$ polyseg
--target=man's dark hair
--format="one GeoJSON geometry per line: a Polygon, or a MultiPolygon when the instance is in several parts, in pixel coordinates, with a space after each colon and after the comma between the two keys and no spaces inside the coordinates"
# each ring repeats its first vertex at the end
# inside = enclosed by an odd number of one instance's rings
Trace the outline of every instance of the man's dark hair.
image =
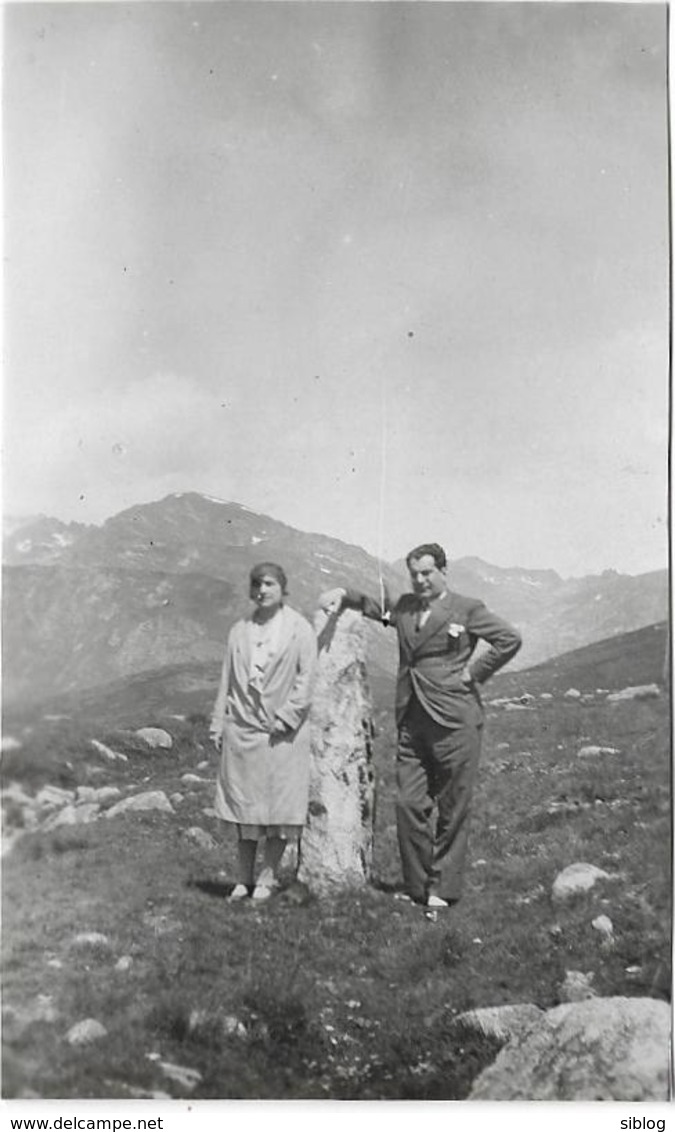
{"type": "Polygon", "coordinates": [[[420,545],[411,550],[406,557],[406,563],[409,569],[412,561],[427,555],[432,557],[437,568],[444,569],[447,565],[447,560],[445,551],[438,543],[430,543],[420,545]]]}

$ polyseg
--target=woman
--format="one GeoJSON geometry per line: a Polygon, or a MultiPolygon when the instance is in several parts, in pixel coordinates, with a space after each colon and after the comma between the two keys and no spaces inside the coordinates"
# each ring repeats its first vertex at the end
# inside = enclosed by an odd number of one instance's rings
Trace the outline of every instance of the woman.
{"type": "Polygon", "coordinates": [[[298,839],[307,816],[309,785],[310,749],[308,715],[316,662],[317,647],[313,630],[301,615],[284,603],[288,582],[282,567],[265,561],[250,571],[250,596],[255,608],[250,616],[235,623],[229,634],[220,687],[212,718],[211,735],[221,755],[214,806],[220,819],[237,826],[239,862],[237,882],[229,900],[238,901],[251,894],[254,900],[268,899],[275,885],[277,871],[288,839],[298,839]],[[265,841],[263,868],[256,883],[254,877],[257,843],[264,837],[265,841]]]}

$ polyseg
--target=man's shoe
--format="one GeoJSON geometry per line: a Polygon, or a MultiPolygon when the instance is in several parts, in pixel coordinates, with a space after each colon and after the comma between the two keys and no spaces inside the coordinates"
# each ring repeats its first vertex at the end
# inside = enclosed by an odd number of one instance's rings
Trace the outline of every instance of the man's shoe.
{"type": "Polygon", "coordinates": [[[434,908],[439,909],[451,907],[455,902],[455,901],[446,900],[434,894],[430,894],[427,899],[426,906],[433,909],[434,908]]]}
{"type": "Polygon", "coordinates": [[[257,883],[252,894],[252,900],[258,902],[262,902],[267,900],[271,897],[274,890],[274,886],[257,883]]]}

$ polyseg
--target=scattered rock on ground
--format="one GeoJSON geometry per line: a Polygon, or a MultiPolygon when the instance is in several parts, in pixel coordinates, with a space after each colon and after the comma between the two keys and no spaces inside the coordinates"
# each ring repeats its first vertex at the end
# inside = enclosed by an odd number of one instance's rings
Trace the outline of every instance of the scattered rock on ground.
{"type": "Polygon", "coordinates": [[[71,942],[71,946],[79,949],[92,948],[100,950],[112,950],[112,945],[109,937],[102,933],[93,931],[91,932],[82,932],[75,936],[71,942]]]}
{"type": "Polygon", "coordinates": [[[618,692],[609,694],[606,701],[614,703],[638,699],[639,700],[657,698],[661,695],[660,688],[655,684],[649,684],[640,686],[626,687],[618,692]]]}
{"type": "Polygon", "coordinates": [[[91,1018],[87,1018],[75,1024],[67,1033],[66,1038],[69,1043],[74,1046],[82,1046],[90,1044],[107,1036],[107,1030],[98,1020],[91,1018]]]}
{"type": "Polygon", "coordinates": [[[592,745],[588,745],[582,747],[577,753],[578,757],[593,757],[605,755],[615,755],[620,753],[618,749],[611,747],[592,745]]]}
{"type": "Polygon", "coordinates": [[[106,760],[111,762],[118,761],[127,762],[129,757],[125,754],[114,750],[97,740],[90,740],[91,744],[106,760]]]}
{"type": "Polygon", "coordinates": [[[183,1088],[191,1092],[202,1079],[202,1075],[197,1070],[181,1066],[167,1061],[159,1060],[158,1064],[165,1076],[174,1081],[183,1088]]]}
{"type": "Polygon", "coordinates": [[[78,805],[67,805],[44,823],[43,828],[48,831],[60,826],[88,824],[97,820],[101,806],[93,801],[78,805]]]}
{"type": "Polygon", "coordinates": [[[581,698],[581,693],[578,689],[574,688],[569,688],[564,694],[565,698],[572,699],[576,700],[581,698]]]}
{"type": "Polygon", "coordinates": [[[34,804],[41,808],[50,808],[55,809],[67,805],[75,800],[75,792],[48,784],[41,788],[34,800],[34,804]]]}
{"type": "Polygon", "coordinates": [[[211,834],[207,832],[200,827],[190,827],[185,831],[184,836],[196,844],[202,849],[207,850],[212,850],[217,848],[217,843],[211,834]]]}
{"type": "Polygon", "coordinates": [[[119,958],[115,965],[115,970],[122,972],[128,971],[131,967],[133,962],[132,957],[128,955],[124,955],[119,958]]]}
{"type": "Polygon", "coordinates": [[[135,734],[152,748],[171,749],[173,746],[173,740],[170,734],[165,730],[161,728],[151,727],[145,727],[136,730],[135,734]]]}
{"type": "Polygon", "coordinates": [[[475,1009],[460,1014],[453,1020],[452,1027],[495,1038],[506,1042],[515,1036],[523,1034],[536,1022],[540,1020],[544,1012],[534,1004],[522,1003],[475,1009]]]}
{"type": "Polygon", "coordinates": [[[469,1100],[580,1101],[664,1101],[668,1099],[669,1064],[670,1010],[666,1003],[656,999],[614,997],[561,1005],[546,1012],[540,1022],[520,1038],[514,1038],[500,1053],[494,1063],[482,1072],[474,1083],[469,1100]]]}
{"type": "Polygon", "coordinates": [[[205,778],[193,773],[189,772],[181,775],[181,781],[186,784],[204,784],[213,785],[213,780],[205,778]]]}
{"type": "Polygon", "coordinates": [[[112,818],[126,812],[155,811],[174,813],[173,807],[164,791],[157,791],[148,791],[125,798],[111,807],[106,813],[106,818],[112,818]]]}
{"type": "Polygon", "coordinates": [[[122,792],[120,788],[115,786],[106,786],[98,788],[87,786],[78,786],[76,792],[78,802],[96,802],[103,804],[121,796],[122,792]]]}
{"type": "Polygon", "coordinates": [[[542,700],[549,700],[553,699],[553,697],[552,693],[541,693],[539,697],[542,700]]]}
{"type": "Polygon", "coordinates": [[[573,970],[566,970],[564,979],[557,990],[561,1003],[566,1003],[583,1001],[597,996],[593,986],[594,972],[584,972],[573,970]]]}
{"type": "Polygon", "coordinates": [[[605,915],[601,915],[592,920],[592,927],[601,934],[605,943],[613,942],[614,936],[613,924],[610,918],[605,915]]]}
{"type": "Polygon", "coordinates": [[[180,805],[184,800],[184,795],[179,792],[173,792],[169,797],[170,802],[174,805],[180,805]]]}
{"type": "Polygon", "coordinates": [[[9,753],[21,749],[22,743],[16,738],[10,735],[5,735],[0,741],[0,753],[9,753]]]}
{"type": "Polygon", "coordinates": [[[554,901],[561,901],[592,888],[599,879],[611,879],[608,873],[594,865],[583,862],[577,862],[567,867],[558,874],[554,881],[552,889],[552,897],[554,901]]]}

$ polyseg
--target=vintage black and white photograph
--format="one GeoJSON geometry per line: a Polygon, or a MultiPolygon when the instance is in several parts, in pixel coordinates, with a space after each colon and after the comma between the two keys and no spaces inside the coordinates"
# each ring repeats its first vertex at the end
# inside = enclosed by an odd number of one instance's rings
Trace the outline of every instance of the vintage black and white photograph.
{"type": "Polygon", "coordinates": [[[240,1101],[458,1101],[457,1119],[484,1101],[614,1102],[636,1117],[669,1098],[671,1013],[671,794],[668,536],[669,284],[668,10],[665,4],[366,0],[116,0],[5,4],[3,51],[4,277],[2,687],[2,1094],[5,1101],[149,1101],[148,1118],[169,1102],[240,1101]]]}

